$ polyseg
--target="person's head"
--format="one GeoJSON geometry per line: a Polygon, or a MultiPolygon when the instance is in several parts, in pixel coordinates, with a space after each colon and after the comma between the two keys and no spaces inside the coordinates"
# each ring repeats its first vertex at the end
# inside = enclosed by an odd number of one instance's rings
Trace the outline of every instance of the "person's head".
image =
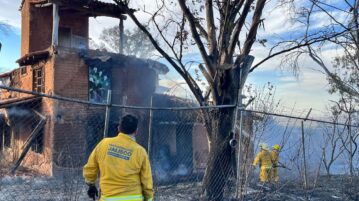
{"type": "Polygon", "coordinates": [[[269,151],[269,148],[267,144],[265,143],[260,143],[259,146],[261,149],[262,150],[269,151]]]}
{"type": "Polygon", "coordinates": [[[272,148],[273,148],[273,150],[279,151],[280,149],[280,145],[279,144],[275,144],[272,148]]]}
{"type": "Polygon", "coordinates": [[[128,115],[123,116],[120,123],[119,128],[119,132],[130,135],[135,134],[137,130],[138,120],[136,117],[130,114],[126,114],[128,115]]]}

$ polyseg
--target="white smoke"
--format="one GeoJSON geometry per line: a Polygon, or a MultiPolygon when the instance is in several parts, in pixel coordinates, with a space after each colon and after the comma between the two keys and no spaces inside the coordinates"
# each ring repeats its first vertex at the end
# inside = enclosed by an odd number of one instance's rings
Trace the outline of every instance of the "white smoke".
{"type": "Polygon", "coordinates": [[[29,110],[25,109],[18,108],[14,107],[12,107],[8,109],[4,109],[6,110],[5,115],[9,117],[22,117],[31,116],[32,114],[29,110]]]}

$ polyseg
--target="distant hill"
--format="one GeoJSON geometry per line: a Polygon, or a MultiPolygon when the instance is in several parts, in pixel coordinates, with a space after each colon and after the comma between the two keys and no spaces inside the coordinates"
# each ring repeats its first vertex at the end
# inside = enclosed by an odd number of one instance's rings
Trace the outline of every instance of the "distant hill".
{"type": "Polygon", "coordinates": [[[0,40],[2,44],[2,46],[0,54],[0,73],[7,72],[19,66],[14,62],[20,57],[20,50],[21,38],[20,29],[9,25],[4,23],[0,23],[0,40]]]}

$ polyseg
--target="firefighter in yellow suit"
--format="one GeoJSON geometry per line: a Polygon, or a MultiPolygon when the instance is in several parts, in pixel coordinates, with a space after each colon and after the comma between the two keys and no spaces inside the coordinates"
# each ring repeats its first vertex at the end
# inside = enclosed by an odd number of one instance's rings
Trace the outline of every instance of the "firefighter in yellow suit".
{"type": "Polygon", "coordinates": [[[270,154],[271,155],[271,159],[273,164],[273,168],[271,169],[270,176],[270,181],[273,182],[278,182],[279,180],[278,169],[279,157],[280,145],[276,144],[272,147],[272,150],[270,154]]]}
{"type": "Polygon", "coordinates": [[[268,145],[264,143],[260,143],[259,145],[260,149],[260,152],[259,152],[254,160],[253,165],[255,168],[258,164],[260,168],[260,173],[259,178],[262,183],[268,182],[269,180],[269,176],[272,166],[272,161],[271,159],[268,145]]]}
{"type": "Polygon", "coordinates": [[[98,175],[100,172],[99,183],[101,191],[101,201],[153,201],[153,185],[151,169],[149,159],[144,148],[135,142],[135,135],[137,132],[137,126],[138,122],[137,118],[131,115],[126,115],[121,119],[121,123],[119,128],[120,132],[116,137],[103,139],[95,148],[91,154],[86,165],[83,167],[83,174],[86,183],[89,187],[88,192],[89,197],[95,200],[98,193],[95,183],[98,175]]]}

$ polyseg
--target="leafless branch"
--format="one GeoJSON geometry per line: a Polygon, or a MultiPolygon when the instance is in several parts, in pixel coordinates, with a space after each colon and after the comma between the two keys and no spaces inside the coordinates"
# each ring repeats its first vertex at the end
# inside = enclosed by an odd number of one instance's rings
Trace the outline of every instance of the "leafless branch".
{"type": "Polygon", "coordinates": [[[128,6],[129,5],[125,5],[119,0],[114,0],[117,5],[125,7],[124,8],[124,9],[129,16],[134,22],[148,37],[158,52],[172,65],[175,69],[185,80],[191,90],[199,103],[202,104],[204,99],[201,90],[195,81],[189,74],[188,72],[182,70],[180,66],[178,66],[164,50],[160,47],[158,43],[144,25],[142,25],[134,14],[128,6]]]}

